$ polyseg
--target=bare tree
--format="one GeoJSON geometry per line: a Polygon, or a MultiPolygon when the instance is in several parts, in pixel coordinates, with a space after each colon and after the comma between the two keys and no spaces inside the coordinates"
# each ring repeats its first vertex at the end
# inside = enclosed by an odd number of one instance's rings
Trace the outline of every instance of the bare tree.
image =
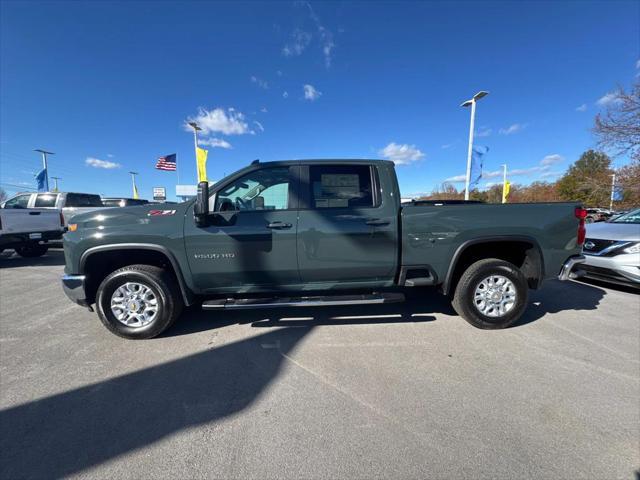
{"type": "Polygon", "coordinates": [[[597,138],[599,147],[616,155],[623,155],[627,154],[634,159],[640,159],[640,82],[636,82],[628,94],[621,86],[614,92],[614,96],[605,112],[597,114],[595,118],[595,126],[593,131],[597,138]]]}
{"type": "Polygon", "coordinates": [[[6,191],[2,188],[0,188],[0,203],[5,201],[7,199],[7,195],[6,191]]]}

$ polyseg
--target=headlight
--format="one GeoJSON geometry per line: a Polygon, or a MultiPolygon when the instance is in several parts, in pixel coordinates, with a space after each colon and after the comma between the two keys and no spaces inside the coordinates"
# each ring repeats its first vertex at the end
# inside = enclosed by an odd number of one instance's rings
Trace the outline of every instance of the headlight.
{"type": "Polygon", "coordinates": [[[79,225],[70,223],[69,225],[68,223],[68,231],[71,232],[75,232],[77,230],[78,226],[79,225]]]}
{"type": "Polygon", "coordinates": [[[635,254],[640,253],[640,242],[638,242],[622,250],[626,253],[631,254],[635,254]]]}

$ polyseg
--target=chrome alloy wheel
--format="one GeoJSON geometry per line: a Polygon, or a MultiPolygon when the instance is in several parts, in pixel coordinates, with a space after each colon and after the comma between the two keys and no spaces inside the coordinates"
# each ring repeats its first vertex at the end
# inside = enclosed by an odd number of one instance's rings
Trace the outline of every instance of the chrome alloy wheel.
{"type": "Polygon", "coordinates": [[[486,316],[495,318],[505,316],[514,306],[516,301],[517,295],[515,287],[512,281],[501,275],[492,275],[482,280],[475,289],[474,298],[474,304],[477,310],[482,314],[486,316]]]}
{"type": "Polygon", "coordinates": [[[158,302],[156,297],[152,290],[145,285],[134,282],[127,282],[114,291],[111,298],[111,310],[118,321],[127,326],[132,327],[143,327],[151,323],[156,317],[158,313],[158,302]]]}

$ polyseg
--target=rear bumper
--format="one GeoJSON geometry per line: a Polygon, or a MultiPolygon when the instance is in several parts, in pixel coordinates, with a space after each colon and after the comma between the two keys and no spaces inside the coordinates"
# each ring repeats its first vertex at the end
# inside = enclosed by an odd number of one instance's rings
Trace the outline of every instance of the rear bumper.
{"type": "Polygon", "coordinates": [[[558,280],[564,281],[575,278],[577,278],[582,275],[583,271],[573,271],[576,266],[585,262],[586,260],[584,255],[575,255],[567,259],[563,265],[558,276],[558,280]]]}
{"type": "Polygon", "coordinates": [[[64,292],[68,298],[79,305],[86,307],[90,306],[87,301],[85,287],[85,283],[86,277],[83,275],[64,275],[62,278],[62,284],[64,292]]]}
{"type": "Polygon", "coordinates": [[[58,230],[41,232],[21,233],[12,233],[0,234],[0,248],[11,248],[29,243],[48,242],[54,240],[61,240],[64,233],[62,229],[58,230]],[[30,238],[30,235],[35,235],[40,234],[40,238],[30,238]]]}

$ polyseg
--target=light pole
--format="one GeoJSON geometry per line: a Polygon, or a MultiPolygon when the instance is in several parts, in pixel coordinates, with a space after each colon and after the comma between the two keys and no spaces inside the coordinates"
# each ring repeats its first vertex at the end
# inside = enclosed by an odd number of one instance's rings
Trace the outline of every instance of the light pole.
{"type": "Polygon", "coordinates": [[[465,187],[465,200],[469,200],[469,189],[471,170],[472,150],[473,144],[474,128],[475,116],[476,102],[490,93],[486,91],[480,91],[474,95],[472,99],[466,101],[461,104],[462,107],[466,107],[471,106],[471,114],[469,135],[469,139],[466,174],[465,187]]]}
{"type": "Polygon", "coordinates": [[[502,204],[506,203],[506,193],[507,173],[507,166],[508,165],[504,164],[502,165],[503,169],[503,181],[502,200],[502,204]]]}
{"type": "Polygon", "coordinates": [[[58,192],[58,180],[62,180],[62,178],[61,177],[57,177],[53,176],[51,177],[54,181],[54,192],[58,192]]]}
{"type": "Polygon", "coordinates": [[[135,181],[135,176],[138,175],[138,172],[129,171],[128,173],[131,174],[132,184],[133,194],[133,198],[135,199],[139,198],[139,197],[135,181]]]}
{"type": "Polygon", "coordinates": [[[49,181],[48,172],[47,155],[54,155],[54,152],[44,151],[46,150],[40,149],[34,149],[34,151],[39,152],[42,154],[43,164],[43,168],[45,171],[45,183],[46,191],[49,191],[49,181]]]}
{"type": "Polygon", "coordinates": [[[615,190],[615,181],[616,177],[615,173],[611,175],[612,179],[611,188],[610,207],[609,210],[612,211],[613,209],[613,205],[615,190]]]}
{"type": "MultiPolygon", "coordinates": [[[[193,130],[194,134],[194,144],[195,148],[194,152],[196,157],[196,161],[197,173],[198,175],[198,147],[197,132],[201,130],[202,130],[198,125],[196,122],[189,122],[189,127],[190,125],[193,130]]],[[[199,177],[197,174],[197,178],[199,179],[199,177]]]]}

